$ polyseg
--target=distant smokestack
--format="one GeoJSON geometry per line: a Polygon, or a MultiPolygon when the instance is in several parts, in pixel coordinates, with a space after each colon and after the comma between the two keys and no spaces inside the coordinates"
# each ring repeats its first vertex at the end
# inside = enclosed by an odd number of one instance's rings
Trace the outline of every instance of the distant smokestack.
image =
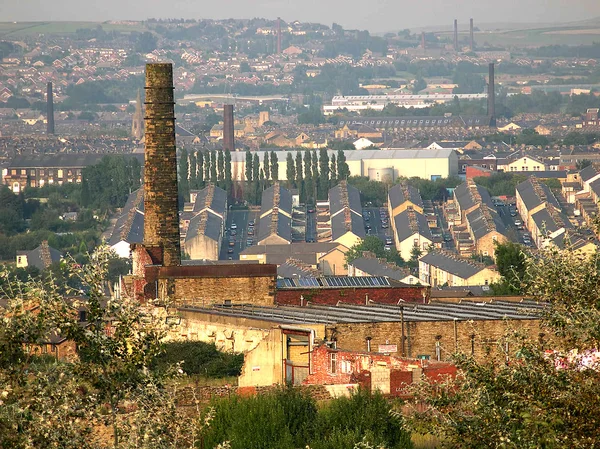
{"type": "Polygon", "coordinates": [[[421,44],[424,51],[426,48],[425,32],[423,30],[421,38],[422,43],[421,41],[421,44]]]}
{"type": "Polygon", "coordinates": [[[178,195],[176,146],[175,133],[174,95],[172,63],[155,63],[146,65],[145,103],[146,107],[145,126],[144,211],[144,246],[152,258],[153,265],[176,266],[181,265],[180,235],[179,230],[178,195]]]}
{"type": "Polygon", "coordinates": [[[228,105],[224,105],[223,134],[223,150],[235,151],[234,128],[234,109],[233,105],[226,104],[228,105]]]}
{"type": "Polygon", "coordinates": [[[454,50],[457,51],[458,51],[458,24],[457,19],[454,19],[454,50]]]}
{"type": "Polygon", "coordinates": [[[474,31],[473,22],[473,18],[471,18],[470,21],[470,50],[473,51],[474,49],[474,31]]]}
{"type": "Polygon", "coordinates": [[[281,20],[278,16],[277,23],[277,54],[281,54],[282,50],[282,45],[281,26],[281,20]]]}
{"type": "Polygon", "coordinates": [[[52,82],[48,82],[47,85],[47,135],[54,135],[55,133],[54,115],[53,98],[53,87],[52,82]]]}
{"type": "Polygon", "coordinates": [[[490,63],[489,66],[488,96],[488,115],[489,119],[490,127],[496,127],[495,104],[495,91],[494,68],[494,63],[490,63]]]}

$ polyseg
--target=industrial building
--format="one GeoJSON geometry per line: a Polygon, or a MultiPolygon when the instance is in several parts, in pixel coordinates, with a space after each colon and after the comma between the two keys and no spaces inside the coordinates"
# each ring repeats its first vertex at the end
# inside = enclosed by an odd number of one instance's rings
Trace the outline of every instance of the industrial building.
{"type": "MultiPolygon", "coordinates": [[[[448,149],[431,150],[421,149],[387,149],[385,150],[348,150],[344,152],[351,176],[365,176],[373,180],[386,181],[392,183],[399,177],[417,177],[430,180],[458,175],[458,157],[455,151],[448,149]]],[[[232,180],[245,181],[245,152],[232,152],[232,180]]],[[[279,180],[286,180],[286,164],[288,151],[295,160],[297,150],[277,150],[279,169],[279,180]]],[[[264,151],[256,151],[260,161],[264,160],[264,151]]],[[[328,157],[337,156],[337,152],[328,149],[328,157]]]]}
{"type": "Polygon", "coordinates": [[[475,100],[488,98],[486,93],[480,94],[410,94],[388,95],[364,95],[342,96],[335,96],[332,98],[331,105],[323,105],[323,111],[324,115],[330,115],[339,110],[346,110],[350,112],[360,112],[366,110],[382,110],[387,104],[393,104],[402,107],[423,108],[452,101],[457,97],[461,100],[475,100]]]}

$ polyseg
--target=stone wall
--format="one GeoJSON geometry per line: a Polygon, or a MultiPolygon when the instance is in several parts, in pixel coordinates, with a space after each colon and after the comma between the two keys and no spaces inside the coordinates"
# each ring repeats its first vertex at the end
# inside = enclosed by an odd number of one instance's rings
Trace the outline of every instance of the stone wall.
{"type": "Polygon", "coordinates": [[[259,305],[273,305],[274,299],[275,279],[269,276],[263,276],[261,277],[233,277],[223,278],[209,277],[187,278],[175,279],[175,299],[192,302],[203,302],[201,301],[220,303],[227,301],[234,303],[251,303],[259,305]]]}
{"type": "MultiPolygon", "coordinates": [[[[538,320],[490,320],[460,321],[449,321],[405,322],[405,353],[407,357],[429,356],[430,360],[436,360],[436,347],[439,347],[440,360],[448,360],[450,355],[457,350],[474,355],[480,360],[488,357],[489,349],[509,329],[519,330],[537,339],[542,331],[538,320]]],[[[395,322],[351,323],[327,325],[325,333],[328,340],[337,340],[337,348],[356,351],[365,351],[367,347],[366,338],[371,336],[371,346],[375,351],[378,345],[389,344],[397,345],[399,356],[402,350],[401,337],[401,321],[395,322]]]]}

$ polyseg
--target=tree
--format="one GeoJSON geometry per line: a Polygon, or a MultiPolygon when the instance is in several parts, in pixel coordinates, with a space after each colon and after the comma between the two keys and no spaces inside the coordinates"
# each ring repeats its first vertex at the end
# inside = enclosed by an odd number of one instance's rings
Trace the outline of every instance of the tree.
{"type": "Polygon", "coordinates": [[[304,156],[304,183],[306,195],[306,201],[309,202],[314,199],[314,184],[312,174],[312,159],[310,150],[306,150],[304,156]]]}
{"type": "Polygon", "coordinates": [[[204,156],[204,181],[205,185],[210,182],[211,178],[211,167],[213,162],[211,157],[212,155],[210,151],[206,151],[205,155],[204,156]]]}
{"type": "MultiPolygon", "coordinates": [[[[489,355],[480,360],[464,353],[458,353],[454,359],[460,375],[442,385],[422,384],[416,391],[416,401],[425,401],[425,412],[418,412],[410,417],[413,430],[420,431],[427,430],[443,436],[446,443],[451,446],[475,448],[503,447],[512,448],[585,448],[598,446],[598,437],[595,431],[600,423],[600,372],[595,353],[600,336],[600,258],[598,254],[584,255],[568,246],[564,251],[550,245],[532,257],[526,256],[525,271],[529,279],[526,294],[546,305],[542,312],[541,331],[528,337],[517,330],[510,330],[498,342],[488,342],[489,355]]],[[[483,340],[486,336],[474,334],[474,338],[483,340]]]]}
{"type": "Polygon", "coordinates": [[[198,181],[198,173],[197,156],[197,152],[195,151],[189,154],[189,185],[191,190],[196,190],[199,188],[198,181]]]}
{"type": "Polygon", "coordinates": [[[152,33],[148,32],[142,32],[137,38],[135,46],[135,50],[140,53],[147,53],[151,52],[157,48],[157,39],[152,33]]]}
{"type": "Polygon", "coordinates": [[[229,149],[227,149],[225,153],[225,164],[224,168],[225,172],[225,187],[228,194],[229,195],[233,194],[232,193],[232,176],[231,157],[231,153],[229,149]]]}
{"type": "Polygon", "coordinates": [[[330,186],[330,180],[329,178],[330,174],[329,160],[326,148],[321,148],[319,154],[319,187],[318,198],[322,200],[327,199],[328,193],[330,186]]]}
{"type": "Polygon", "coordinates": [[[204,188],[205,183],[204,182],[205,177],[204,176],[204,171],[205,173],[204,166],[204,156],[203,152],[199,151],[197,153],[197,174],[198,172],[197,179],[197,187],[195,188],[200,188],[198,189],[204,188]]]}
{"type": "Polygon", "coordinates": [[[265,150],[263,157],[263,166],[264,176],[266,180],[269,180],[271,176],[270,169],[269,153],[265,150]]]}
{"type": "Polygon", "coordinates": [[[253,161],[252,154],[249,149],[247,151],[246,149],[245,168],[245,176],[247,181],[250,182],[253,180],[253,161]]]}
{"type": "Polygon", "coordinates": [[[288,189],[290,189],[296,185],[296,173],[294,163],[294,159],[291,152],[287,152],[286,163],[286,176],[288,185],[288,189]]]}
{"type": "Polygon", "coordinates": [[[174,398],[167,388],[167,382],[176,372],[171,366],[158,370],[155,363],[162,355],[164,338],[168,331],[164,313],[147,313],[136,300],[113,298],[106,303],[104,296],[104,281],[108,274],[109,262],[114,256],[107,247],[100,247],[82,266],[69,259],[61,268],[66,276],[77,281],[78,289],[68,292],[73,299],[68,300],[51,278],[44,282],[29,280],[24,282],[14,279],[1,292],[8,300],[7,307],[0,310],[3,325],[0,331],[0,382],[2,406],[0,410],[0,447],[61,448],[91,448],[99,446],[92,430],[102,424],[112,430],[111,445],[116,448],[194,448],[197,432],[194,428],[194,420],[177,415],[174,398]],[[78,357],[66,362],[38,354],[27,348],[46,346],[50,334],[58,334],[78,347],[78,357]],[[86,312],[85,325],[79,320],[82,309],[86,312]],[[131,411],[122,413],[128,403],[131,411]],[[32,306],[39,312],[31,314],[32,306]]]}
{"type": "Polygon", "coordinates": [[[526,270],[526,255],[521,245],[513,242],[508,242],[500,244],[496,243],[495,254],[498,271],[502,277],[500,282],[492,284],[492,290],[497,294],[519,294],[525,290],[527,281],[526,270]]]}
{"type": "Polygon", "coordinates": [[[344,151],[340,149],[337,153],[337,177],[338,181],[341,180],[347,180],[350,175],[350,171],[348,166],[346,162],[346,159],[344,151]]]}
{"type": "Polygon", "coordinates": [[[259,179],[260,163],[259,158],[257,153],[255,153],[253,157],[252,168],[252,180],[255,181],[259,179]]]}
{"type": "Polygon", "coordinates": [[[178,175],[179,179],[179,192],[180,196],[182,196],[184,201],[189,201],[189,192],[190,188],[189,175],[189,166],[188,153],[186,149],[182,149],[180,154],[178,175]]]}
{"type": "Polygon", "coordinates": [[[218,153],[217,164],[218,171],[217,176],[218,181],[223,181],[225,178],[224,170],[225,172],[224,163],[224,154],[222,149],[219,149],[218,153]]]}
{"type": "Polygon", "coordinates": [[[319,164],[317,155],[314,149],[311,153],[311,173],[312,177],[313,185],[312,189],[314,198],[316,199],[318,191],[319,185],[319,164]]]}
{"type": "Polygon", "coordinates": [[[346,264],[351,264],[356,259],[363,256],[363,252],[369,252],[374,253],[377,258],[382,258],[399,265],[403,265],[403,261],[400,255],[393,247],[391,251],[385,250],[383,241],[379,237],[370,235],[365,237],[362,241],[351,247],[345,255],[346,264]]]}
{"type": "Polygon", "coordinates": [[[279,167],[277,153],[276,155],[275,151],[271,151],[270,156],[271,172],[271,176],[274,182],[279,180],[279,167]]]}
{"type": "Polygon", "coordinates": [[[581,170],[588,166],[592,164],[590,160],[586,159],[583,159],[576,162],[576,166],[577,170],[581,170]]]}
{"type": "Polygon", "coordinates": [[[336,158],[335,154],[332,154],[331,158],[330,175],[330,186],[334,186],[337,185],[338,174],[337,173],[337,165],[336,158]]]}
{"type": "Polygon", "coordinates": [[[210,179],[211,183],[215,185],[217,184],[218,178],[217,173],[218,169],[218,165],[217,156],[216,150],[213,150],[210,152],[211,156],[210,179]]]}

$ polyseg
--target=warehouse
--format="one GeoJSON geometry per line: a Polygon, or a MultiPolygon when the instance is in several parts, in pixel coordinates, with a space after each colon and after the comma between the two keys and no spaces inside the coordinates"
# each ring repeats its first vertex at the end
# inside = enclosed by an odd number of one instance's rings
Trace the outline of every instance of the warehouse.
{"type": "MultiPolygon", "coordinates": [[[[387,149],[385,150],[348,150],[344,152],[351,176],[367,176],[374,180],[381,180],[388,179],[392,183],[399,177],[417,177],[430,180],[458,175],[458,157],[454,150],[448,149],[387,149]]],[[[245,164],[246,156],[244,152],[232,152],[232,175],[234,180],[245,181],[245,164]]],[[[279,180],[286,180],[286,164],[287,154],[291,153],[294,161],[298,150],[276,150],[279,168],[279,180]]],[[[329,160],[334,155],[338,156],[336,151],[327,150],[329,160]]],[[[256,151],[260,161],[264,160],[264,151],[256,151]]]]}

